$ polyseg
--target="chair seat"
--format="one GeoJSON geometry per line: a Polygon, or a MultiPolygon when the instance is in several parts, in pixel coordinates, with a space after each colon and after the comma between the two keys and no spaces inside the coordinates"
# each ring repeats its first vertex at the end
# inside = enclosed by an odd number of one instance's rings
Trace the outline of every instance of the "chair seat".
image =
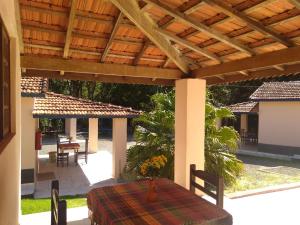
{"type": "Polygon", "coordinates": [[[67,153],[58,153],[58,156],[69,156],[69,152],[65,152],[67,153]]]}

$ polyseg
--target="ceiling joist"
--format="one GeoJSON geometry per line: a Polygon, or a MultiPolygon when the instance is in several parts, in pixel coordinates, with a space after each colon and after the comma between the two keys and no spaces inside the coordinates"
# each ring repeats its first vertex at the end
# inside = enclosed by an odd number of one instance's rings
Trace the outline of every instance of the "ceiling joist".
{"type": "Polygon", "coordinates": [[[173,47],[169,41],[163,36],[156,31],[157,25],[153,22],[149,16],[142,12],[136,0],[111,0],[112,3],[127,17],[155,44],[162,51],[170,58],[171,58],[174,63],[185,73],[189,73],[189,66],[187,62],[177,49],[173,47]]]}
{"type": "Polygon", "coordinates": [[[61,71],[79,73],[85,73],[98,74],[119,76],[138,77],[142,77],[158,79],[179,79],[184,75],[181,71],[177,69],[165,69],[152,67],[132,66],[120,64],[109,64],[90,62],[75,60],[70,60],[54,58],[46,58],[35,56],[21,56],[21,68],[31,69],[51,71],[61,71]]]}
{"type": "Polygon", "coordinates": [[[269,28],[256,21],[252,19],[242,12],[239,11],[231,7],[223,1],[217,0],[204,0],[205,2],[214,7],[216,7],[223,12],[229,16],[242,21],[244,22],[250,27],[254,30],[259,32],[263,34],[288,47],[294,46],[293,45],[293,43],[288,40],[279,34],[278,34],[269,28]]]}
{"type": "Polygon", "coordinates": [[[195,29],[205,33],[210,36],[228,45],[245,53],[250,56],[255,54],[251,49],[246,46],[245,46],[238,41],[234,39],[230,38],[218,31],[208,26],[189,16],[188,16],[181,12],[175,9],[170,8],[169,6],[160,1],[156,0],[143,0],[146,2],[156,7],[175,18],[180,21],[194,28],[195,29]]]}

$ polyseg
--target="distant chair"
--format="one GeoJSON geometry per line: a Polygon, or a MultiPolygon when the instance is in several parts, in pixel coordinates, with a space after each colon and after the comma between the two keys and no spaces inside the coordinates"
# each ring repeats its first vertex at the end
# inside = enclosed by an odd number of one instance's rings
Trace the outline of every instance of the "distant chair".
{"type": "Polygon", "coordinates": [[[85,160],[86,165],[88,162],[88,154],[89,144],[89,140],[87,139],[85,139],[85,150],[83,151],[78,151],[77,154],[77,160],[80,158],[86,159],[85,160]]]}
{"type": "Polygon", "coordinates": [[[196,170],[196,165],[191,163],[190,168],[190,189],[194,194],[197,188],[198,189],[216,200],[216,205],[221,208],[223,208],[224,188],[224,181],[222,177],[219,177],[202,170],[196,170]],[[200,185],[201,184],[196,183],[196,178],[198,178],[204,181],[204,186],[200,185]],[[207,183],[215,187],[215,192],[211,191],[208,187],[207,189],[207,183]]]}
{"type": "Polygon", "coordinates": [[[57,141],[57,152],[56,157],[57,155],[56,162],[58,167],[61,162],[63,167],[64,166],[64,162],[67,162],[67,167],[69,163],[69,152],[60,152],[60,150],[59,145],[61,144],[60,139],[58,136],[57,141]]]}
{"type": "Polygon", "coordinates": [[[65,200],[59,200],[59,184],[58,180],[53,180],[51,186],[51,225],[67,225],[67,205],[65,200]]]}

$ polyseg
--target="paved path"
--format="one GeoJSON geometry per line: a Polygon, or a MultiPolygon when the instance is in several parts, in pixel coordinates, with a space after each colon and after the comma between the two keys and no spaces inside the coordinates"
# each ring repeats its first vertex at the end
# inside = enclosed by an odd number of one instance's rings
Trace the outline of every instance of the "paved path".
{"type": "MultiPolygon", "coordinates": [[[[229,199],[225,199],[225,209],[233,215],[234,225],[300,225],[300,219],[299,207],[300,197],[300,187],[299,189],[295,189],[254,196],[231,200],[229,199]]],[[[87,207],[81,207],[68,210],[68,225],[88,225],[90,224],[87,218],[87,207]]],[[[21,225],[35,225],[50,224],[50,214],[49,212],[43,213],[27,215],[22,217],[21,225]]]]}

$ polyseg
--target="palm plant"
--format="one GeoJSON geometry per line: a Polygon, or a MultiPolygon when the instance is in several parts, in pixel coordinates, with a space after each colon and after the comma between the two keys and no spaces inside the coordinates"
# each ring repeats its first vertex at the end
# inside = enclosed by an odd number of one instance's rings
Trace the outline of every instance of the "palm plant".
{"type": "MultiPolygon", "coordinates": [[[[166,93],[160,93],[153,95],[152,99],[154,108],[151,112],[145,113],[140,117],[134,120],[136,124],[135,137],[137,143],[128,149],[127,156],[127,172],[133,173],[137,175],[142,163],[146,160],[154,156],[163,155],[167,157],[167,164],[161,171],[160,176],[172,179],[174,175],[174,124],[175,120],[174,116],[175,104],[175,98],[174,91],[166,93]]],[[[223,176],[227,184],[233,183],[242,170],[242,163],[236,158],[235,151],[238,145],[237,144],[239,137],[237,132],[232,127],[224,127],[218,128],[216,125],[218,119],[230,118],[234,118],[234,115],[226,108],[216,108],[209,101],[206,105],[206,117],[205,130],[206,134],[205,143],[205,166],[206,170],[223,176]]]]}

